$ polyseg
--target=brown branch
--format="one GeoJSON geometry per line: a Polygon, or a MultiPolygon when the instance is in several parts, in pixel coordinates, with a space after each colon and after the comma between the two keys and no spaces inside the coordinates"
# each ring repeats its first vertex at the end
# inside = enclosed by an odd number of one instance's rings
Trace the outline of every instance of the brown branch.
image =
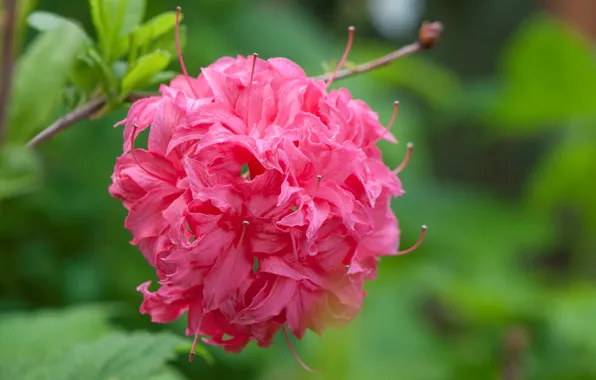
{"type": "MultiPolygon", "coordinates": [[[[358,65],[353,68],[345,69],[341,70],[335,75],[334,80],[341,79],[363,73],[385,66],[402,57],[433,47],[439,39],[443,29],[442,24],[437,22],[430,23],[426,22],[420,27],[418,41],[403,47],[375,60],[358,65]]],[[[327,73],[312,78],[316,80],[328,81],[333,75],[333,73],[327,73]]]]}
{"type": "MultiPolygon", "coordinates": [[[[412,44],[403,47],[387,55],[366,63],[359,65],[352,69],[339,70],[334,79],[337,80],[361,73],[367,72],[388,64],[401,57],[423,50],[433,47],[440,37],[443,29],[442,24],[438,22],[430,23],[426,22],[420,27],[418,41],[412,44]]],[[[59,119],[41,132],[28,142],[28,147],[34,147],[43,141],[48,139],[69,126],[77,122],[88,118],[101,109],[106,103],[105,98],[96,98],[77,109],[59,119]]],[[[140,99],[158,95],[154,93],[133,93],[128,96],[127,101],[133,102],[140,99]]],[[[326,81],[330,79],[333,73],[330,73],[311,78],[313,79],[326,81]]]]}
{"type": "Polygon", "coordinates": [[[93,99],[87,103],[78,108],[57,120],[38,134],[27,143],[27,147],[35,147],[40,143],[48,139],[69,126],[78,122],[89,118],[106,104],[106,100],[102,97],[93,99]]]}
{"type": "Polygon", "coordinates": [[[14,64],[13,58],[15,33],[17,13],[17,0],[4,0],[5,12],[1,15],[5,24],[3,36],[2,55],[2,66],[0,76],[0,144],[4,141],[6,133],[5,128],[10,91],[12,84],[12,80],[14,64]]]}
{"type": "Polygon", "coordinates": [[[504,366],[502,376],[502,380],[518,380],[522,378],[523,374],[523,356],[529,344],[529,335],[525,328],[518,326],[509,328],[504,337],[503,347],[504,351],[504,366]]]}

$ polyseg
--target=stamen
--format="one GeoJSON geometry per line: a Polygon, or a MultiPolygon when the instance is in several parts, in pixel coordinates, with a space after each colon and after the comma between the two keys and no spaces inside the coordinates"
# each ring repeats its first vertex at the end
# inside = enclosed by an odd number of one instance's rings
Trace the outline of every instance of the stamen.
{"type": "Polygon", "coordinates": [[[199,336],[199,332],[197,331],[196,335],[195,333],[195,338],[194,338],[190,354],[189,355],[189,362],[192,362],[196,353],[195,351],[199,336]]]}
{"type": "Polygon", "coordinates": [[[403,251],[400,251],[396,254],[401,255],[406,254],[411,252],[418,248],[424,239],[427,230],[427,226],[425,225],[424,224],[421,228],[422,230],[419,238],[417,242],[411,247],[403,251]]]}
{"type": "Polygon", "coordinates": [[[348,39],[344,52],[341,59],[332,75],[328,81],[326,85],[326,89],[327,88],[331,85],[340,69],[344,65],[353,42],[355,30],[355,27],[351,26],[348,28],[349,36],[348,34],[348,39]]]}
{"type": "Polygon", "coordinates": [[[393,115],[392,116],[387,126],[384,130],[384,132],[380,135],[372,142],[367,145],[364,149],[368,148],[373,145],[374,145],[382,139],[390,129],[392,126],[396,118],[398,111],[399,105],[399,101],[394,101],[393,115]]]}
{"type": "Polygon", "coordinates": [[[194,96],[198,98],[199,97],[194,88],[192,84],[185,65],[184,62],[181,49],[180,36],[180,17],[182,8],[178,5],[176,13],[175,28],[175,40],[178,58],[184,76],[194,96]]]}
{"type": "Polygon", "coordinates": [[[134,150],[136,150],[135,146],[136,132],[138,128],[138,127],[135,123],[133,126],[132,135],[131,148],[131,152],[133,159],[139,168],[147,174],[165,182],[170,182],[169,180],[156,174],[151,172],[144,168],[138,160],[134,150]]]}
{"type": "Polygon", "coordinates": [[[250,79],[248,86],[247,95],[247,103],[246,105],[247,109],[246,114],[246,118],[247,128],[248,126],[249,115],[250,109],[250,100],[253,81],[256,63],[256,62],[258,58],[258,54],[253,52],[252,56],[253,58],[251,70],[250,79]]]}
{"type": "Polygon", "coordinates": [[[249,227],[249,222],[245,220],[245,221],[242,222],[243,228],[242,226],[242,230],[239,241],[238,246],[241,246],[246,232],[248,225],[249,227]]]}
{"type": "Polygon", "coordinates": [[[320,187],[320,182],[321,184],[322,177],[321,175],[317,175],[317,182],[316,191],[318,191],[320,187]]]}
{"type": "Polygon", "coordinates": [[[287,344],[292,354],[297,362],[307,371],[313,373],[319,373],[321,372],[312,369],[305,364],[301,359],[293,347],[286,329],[285,325],[281,327],[287,344]]]}
{"type": "Polygon", "coordinates": [[[393,171],[394,174],[398,174],[402,172],[404,170],[408,163],[413,153],[414,144],[410,142],[410,143],[407,144],[407,150],[406,155],[403,160],[401,164],[395,169],[393,171]]]}

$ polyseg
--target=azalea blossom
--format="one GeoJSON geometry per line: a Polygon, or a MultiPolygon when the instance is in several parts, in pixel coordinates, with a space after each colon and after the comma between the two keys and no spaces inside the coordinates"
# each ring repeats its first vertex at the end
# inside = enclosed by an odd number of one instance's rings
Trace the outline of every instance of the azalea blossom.
{"type": "MultiPolygon", "coordinates": [[[[397,102],[391,123],[385,128],[366,103],[353,97],[347,89],[329,90],[329,82],[309,78],[300,66],[282,57],[264,60],[254,55],[222,58],[202,69],[199,77],[189,77],[182,61],[183,74],[160,88],[160,95],[136,101],[120,125],[124,125],[123,154],[117,159],[109,192],[121,201],[128,212],[125,224],[132,234],[132,244],[137,245],[160,279],[153,292],[150,280],[137,288],[145,297],[140,309],[156,323],[171,323],[187,311],[187,335],[238,353],[252,340],[267,348],[280,328],[287,335],[286,328],[300,340],[308,329],[319,334],[328,328],[344,325],[358,315],[365,295],[363,284],[375,278],[379,257],[409,252],[398,252],[400,229],[390,206],[391,199],[404,193],[397,174],[403,167],[393,170],[384,164],[376,144],[380,139],[397,142],[389,130],[397,112],[397,102]],[[135,148],[136,135],[149,128],[147,149],[135,148]]],[[[343,65],[351,40],[338,69],[343,65]]]]}

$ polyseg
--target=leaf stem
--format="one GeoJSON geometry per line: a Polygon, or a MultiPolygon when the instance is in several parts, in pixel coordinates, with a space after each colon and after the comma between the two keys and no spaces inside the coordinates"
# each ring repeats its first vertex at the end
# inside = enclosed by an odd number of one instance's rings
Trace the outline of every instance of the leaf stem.
{"type": "Polygon", "coordinates": [[[0,145],[5,140],[6,130],[5,125],[7,117],[7,112],[14,67],[14,62],[13,57],[15,33],[17,14],[17,0],[4,0],[5,13],[1,15],[5,24],[3,36],[2,53],[2,64],[0,76],[0,145]]]}

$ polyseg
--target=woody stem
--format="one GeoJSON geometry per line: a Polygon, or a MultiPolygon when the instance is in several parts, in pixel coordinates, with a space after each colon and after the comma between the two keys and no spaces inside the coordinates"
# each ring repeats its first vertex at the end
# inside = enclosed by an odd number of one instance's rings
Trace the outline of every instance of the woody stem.
{"type": "MultiPolygon", "coordinates": [[[[339,70],[335,76],[334,80],[338,80],[359,74],[361,74],[388,65],[399,58],[422,50],[421,45],[417,42],[407,45],[384,56],[368,62],[359,65],[353,68],[339,70]]],[[[313,77],[314,80],[327,81],[333,76],[333,73],[329,73],[313,77]]]]}
{"type": "MultiPolygon", "coordinates": [[[[386,55],[368,62],[359,65],[351,69],[345,69],[338,71],[335,75],[334,80],[337,80],[364,73],[385,66],[398,59],[413,53],[431,48],[438,40],[442,32],[442,25],[436,22],[434,23],[425,23],[421,26],[418,41],[405,46],[386,55]]],[[[88,118],[101,109],[106,103],[106,98],[97,98],[92,100],[59,119],[42,131],[28,142],[27,146],[34,147],[71,125],[88,118]]],[[[130,95],[127,100],[132,102],[146,97],[157,95],[153,93],[136,93],[130,95]]],[[[317,80],[328,81],[333,75],[333,73],[329,73],[311,78],[317,80]]]]}
{"type": "Polygon", "coordinates": [[[6,133],[5,128],[9,98],[12,81],[14,62],[13,57],[15,33],[17,13],[17,0],[4,0],[4,14],[0,14],[3,20],[4,24],[2,47],[2,63],[0,75],[0,144],[4,141],[6,133]]]}

